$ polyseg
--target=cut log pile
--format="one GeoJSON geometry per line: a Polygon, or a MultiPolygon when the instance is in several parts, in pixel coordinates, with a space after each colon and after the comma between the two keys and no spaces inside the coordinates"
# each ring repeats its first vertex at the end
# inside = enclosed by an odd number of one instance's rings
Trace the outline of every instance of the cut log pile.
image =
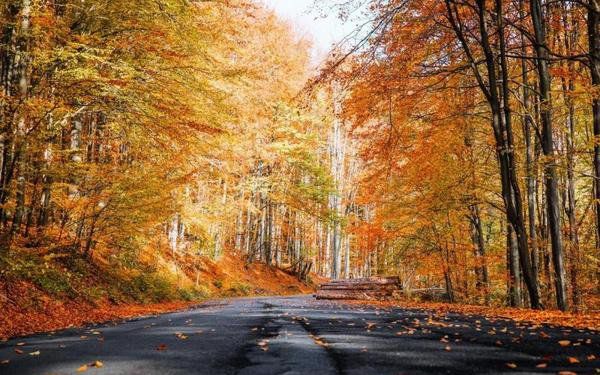
{"type": "Polygon", "coordinates": [[[333,280],[319,286],[315,295],[316,299],[343,300],[343,299],[354,300],[360,299],[373,300],[383,300],[392,298],[394,294],[401,292],[401,286],[399,277],[370,277],[372,278],[348,279],[333,280]]]}

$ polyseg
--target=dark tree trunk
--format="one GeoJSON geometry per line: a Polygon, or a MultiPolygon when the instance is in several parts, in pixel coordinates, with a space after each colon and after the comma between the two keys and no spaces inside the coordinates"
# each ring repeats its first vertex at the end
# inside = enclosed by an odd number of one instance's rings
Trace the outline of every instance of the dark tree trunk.
{"type": "Polygon", "coordinates": [[[523,302],[521,286],[522,282],[521,277],[521,272],[519,262],[518,246],[516,240],[513,229],[510,225],[507,225],[507,262],[509,266],[508,269],[508,304],[512,307],[522,307],[522,300],[523,302]]]}
{"type": "Polygon", "coordinates": [[[566,290],[566,279],[563,255],[563,246],[561,228],[560,205],[557,178],[557,166],[554,158],[553,129],[550,93],[551,88],[550,76],[548,66],[548,53],[546,41],[545,23],[540,0],[531,0],[531,14],[535,35],[536,64],[538,75],[539,92],[541,104],[541,145],[546,160],[544,165],[548,220],[552,250],[552,257],[554,266],[556,295],[557,306],[564,311],[568,309],[566,290]]]}
{"type": "MultiPolygon", "coordinates": [[[[450,23],[465,52],[479,86],[485,97],[490,107],[492,118],[492,126],[496,143],[496,149],[500,170],[502,193],[507,219],[515,232],[523,276],[529,293],[531,307],[536,308],[542,308],[537,285],[537,279],[533,273],[528,246],[527,233],[523,216],[522,200],[514,155],[513,135],[512,131],[510,102],[508,97],[509,89],[508,70],[504,42],[504,28],[502,16],[496,18],[500,43],[499,57],[492,48],[488,29],[490,22],[485,0],[477,0],[475,9],[478,16],[479,37],[478,42],[484,54],[487,78],[483,78],[465,35],[465,31],[457,16],[460,12],[455,2],[446,0],[446,6],[450,23]],[[503,75],[499,78],[497,72],[500,69],[503,75]],[[501,82],[502,90],[498,90],[498,82],[501,82]],[[500,67],[496,61],[500,60],[500,67]]],[[[502,1],[496,0],[496,14],[503,14],[502,1]]]]}
{"type": "Polygon", "coordinates": [[[477,264],[476,265],[476,287],[480,295],[483,295],[485,303],[489,304],[490,300],[489,291],[489,279],[487,263],[485,242],[481,220],[479,206],[475,204],[471,206],[471,220],[473,235],[473,240],[475,247],[475,252],[477,264]]]}
{"type": "MultiPolygon", "coordinates": [[[[530,111],[532,110],[530,101],[531,89],[529,85],[528,65],[526,59],[522,59],[521,63],[523,90],[523,98],[524,114],[522,117],[523,135],[525,143],[525,164],[527,187],[527,209],[528,225],[529,243],[532,265],[532,272],[538,282],[536,283],[539,291],[539,248],[536,224],[536,197],[537,175],[538,171],[537,166],[537,153],[535,150],[535,139],[532,134],[533,124],[533,120],[530,111]]],[[[521,52],[523,56],[527,55],[525,35],[521,34],[521,52]]],[[[519,13],[522,19],[525,17],[524,4],[523,0],[519,0],[519,13]]]]}
{"type": "MultiPolygon", "coordinates": [[[[600,0],[589,0],[587,22],[588,37],[589,57],[589,63],[592,85],[596,91],[600,88],[600,0]]],[[[595,92],[592,101],[593,123],[594,146],[593,155],[594,177],[594,191],[596,219],[596,243],[597,255],[600,248],[600,96],[595,92]]]]}

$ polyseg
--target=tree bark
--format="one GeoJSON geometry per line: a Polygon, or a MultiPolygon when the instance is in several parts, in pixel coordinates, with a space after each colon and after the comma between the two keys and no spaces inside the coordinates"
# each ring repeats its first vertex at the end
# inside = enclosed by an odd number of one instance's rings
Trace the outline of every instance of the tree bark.
{"type": "Polygon", "coordinates": [[[564,312],[568,309],[566,290],[566,276],[563,255],[563,246],[561,228],[560,205],[557,178],[557,167],[555,159],[553,136],[553,129],[550,94],[551,86],[550,75],[548,67],[548,55],[544,17],[542,11],[540,0],[530,0],[531,15],[535,36],[534,47],[536,54],[536,60],[541,108],[540,114],[542,127],[541,134],[541,142],[545,160],[544,164],[547,204],[548,220],[552,249],[552,254],[555,276],[556,300],[558,308],[564,312]]]}
{"type": "Polygon", "coordinates": [[[481,220],[479,205],[474,203],[471,207],[471,219],[470,217],[473,235],[473,241],[475,246],[476,266],[476,274],[477,278],[476,283],[476,288],[481,296],[483,295],[485,303],[489,304],[490,300],[489,289],[489,279],[486,255],[486,249],[481,220]]]}
{"type": "Polygon", "coordinates": [[[587,20],[588,42],[589,53],[588,55],[590,72],[593,89],[592,105],[594,146],[593,151],[594,193],[594,204],[596,216],[596,254],[600,256],[600,92],[599,94],[600,86],[600,0],[589,0],[587,20]]]}
{"type": "Polygon", "coordinates": [[[532,268],[526,229],[523,214],[522,199],[514,154],[514,147],[509,96],[509,82],[504,37],[504,31],[502,1],[496,0],[496,21],[500,46],[499,57],[492,48],[488,29],[489,17],[485,0],[477,0],[475,9],[478,16],[479,43],[485,58],[487,80],[482,75],[466,37],[466,33],[460,21],[460,12],[455,2],[446,0],[448,19],[465,53],[478,84],[490,107],[492,118],[492,127],[496,144],[496,151],[499,164],[503,199],[507,220],[515,231],[523,276],[529,293],[531,306],[536,309],[542,307],[537,286],[537,281],[532,268]],[[498,77],[497,70],[501,70],[502,76],[498,77]],[[502,89],[498,89],[498,82],[500,82],[502,89]],[[496,63],[500,60],[500,66],[496,63]]]}
{"type": "Polygon", "coordinates": [[[522,282],[521,277],[521,271],[519,263],[518,245],[517,244],[513,229],[510,225],[507,225],[507,258],[509,266],[508,269],[508,297],[509,306],[514,307],[522,307],[522,303],[523,299],[522,295],[521,286],[522,282]]]}

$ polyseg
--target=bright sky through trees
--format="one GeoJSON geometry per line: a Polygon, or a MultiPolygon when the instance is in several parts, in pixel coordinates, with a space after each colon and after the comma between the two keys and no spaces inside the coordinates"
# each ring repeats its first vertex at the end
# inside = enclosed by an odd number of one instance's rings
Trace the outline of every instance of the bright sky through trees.
{"type": "Polygon", "coordinates": [[[340,41],[353,30],[352,23],[344,23],[333,10],[326,18],[316,10],[314,6],[314,0],[264,0],[264,3],[270,8],[274,9],[278,15],[291,23],[294,27],[300,36],[308,36],[313,42],[313,61],[320,62],[326,55],[334,44],[340,41]]]}

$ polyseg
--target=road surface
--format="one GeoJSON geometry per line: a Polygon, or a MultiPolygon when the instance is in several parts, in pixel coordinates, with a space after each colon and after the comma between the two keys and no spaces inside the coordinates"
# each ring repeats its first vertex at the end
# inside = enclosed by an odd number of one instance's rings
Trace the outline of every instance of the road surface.
{"type": "Polygon", "coordinates": [[[138,374],[142,375],[195,374],[362,374],[432,374],[556,373],[570,371],[577,374],[600,373],[600,334],[593,331],[519,324],[511,321],[456,314],[438,315],[419,310],[370,308],[316,300],[307,296],[294,297],[250,298],[216,301],[188,311],[133,320],[16,339],[0,344],[0,374],[138,374]]]}

